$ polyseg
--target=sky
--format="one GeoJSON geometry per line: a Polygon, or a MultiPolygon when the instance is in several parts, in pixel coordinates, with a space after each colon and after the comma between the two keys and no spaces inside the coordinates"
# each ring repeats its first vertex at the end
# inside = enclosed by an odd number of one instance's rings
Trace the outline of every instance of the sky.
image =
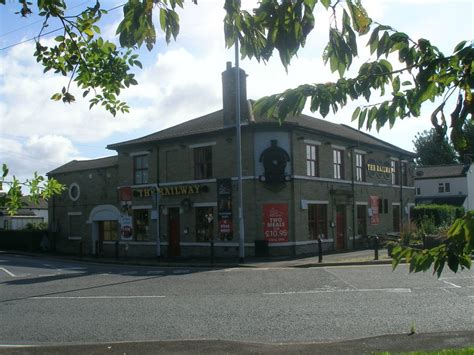
{"type": "MultiPolygon", "coordinates": [[[[220,109],[222,105],[221,73],[224,69],[227,61],[234,61],[234,48],[226,49],[224,44],[223,23],[224,13],[222,0],[199,0],[197,7],[188,1],[184,10],[180,12],[180,33],[176,42],[166,45],[163,34],[159,33],[155,47],[150,53],[143,47],[139,52],[143,68],[135,73],[140,84],[123,92],[120,97],[132,107],[129,114],[113,116],[98,106],[89,111],[88,99],[82,99],[81,91],[73,90],[77,101],[72,104],[51,101],[50,96],[67,84],[69,78],[46,73],[33,57],[34,41],[27,41],[39,33],[42,19],[34,14],[26,19],[14,14],[20,8],[17,1],[7,0],[6,5],[0,5],[0,163],[8,164],[11,174],[23,179],[31,177],[35,171],[44,174],[72,160],[93,159],[116,154],[104,147],[110,144],[140,137],[220,109]]],[[[474,40],[474,2],[469,0],[362,0],[373,21],[391,26],[406,33],[413,39],[427,38],[444,53],[449,54],[460,40],[474,40]]],[[[255,99],[306,83],[317,83],[337,80],[338,76],[332,73],[322,60],[322,53],[328,37],[329,14],[318,4],[316,16],[316,28],[309,36],[306,45],[292,62],[287,73],[276,55],[267,64],[245,59],[239,65],[248,73],[247,86],[248,98],[255,99]]],[[[435,104],[424,107],[421,117],[398,120],[392,129],[385,127],[378,132],[374,130],[367,133],[407,150],[413,151],[413,140],[418,132],[431,128],[430,116],[435,104]]],[[[123,12],[120,8],[107,14],[101,22],[102,36],[117,42],[115,31],[123,12]]],[[[358,126],[350,120],[356,105],[365,105],[366,101],[350,102],[347,107],[325,118],[333,122],[358,126]]],[[[76,12],[85,6],[93,6],[93,0],[66,1],[72,12],[76,12]]],[[[101,4],[107,10],[122,4],[125,0],[102,0],[101,4]]],[[[354,66],[366,60],[368,51],[364,48],[354,66]]],[[[243,6],[250,9],[257,1],[243,0],[243,6]]],[[[57,32],[42,40],[50,42],[57,32]]],[[[369,40],[365,37],[360,43],[364,45],[369,40]]],[[[56,29],[54,22],[47,30],[56,29]]],[[[159,30],[159,21],[155,17],[155,24],[159,30]]],[[[373,103],[382,100],[373,96],[373,103]]],[[[304,112],[319,118],[319,114],[304,112]]]]}

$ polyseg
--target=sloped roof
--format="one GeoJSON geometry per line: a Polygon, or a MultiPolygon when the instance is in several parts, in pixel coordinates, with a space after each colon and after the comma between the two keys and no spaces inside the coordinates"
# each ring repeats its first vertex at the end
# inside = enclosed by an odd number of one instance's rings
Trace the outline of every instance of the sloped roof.
{"type": "Polygon", "coordinates": [[[460,177],[465,176],[466,166],[462,164],[452,164],[450,165],[441,165],[421,167],[416,169],[415,175],[415,179],[428,179],[437,178],[456,177],[460,177]]]}
{"type": "MultiPolygon", "coordinates": [[[[160,131],[153,133],[149,135],[131,140],[108,145],[107,149],[116,149],[133,145],[143,144],[199,134],[209,133],[231,128],[223,124],[223,110],[219,110],[160,131]]],[[[302,115],[295,117],[289,117],[283,122],[283,126],[288,125],[295,126],[316,131],[323,134],[327,134],[345,139],[353,143],[365,144],[383,148],[407,155],[414,155],[413,153],[402,149],[365,133],[343,124],[336,124],[331,122],[306,115],[302,115]]],[[[279,122],[258,117],[252,118],[249,125],[271,125],[280,126],[279,122]]]]}
{"type": "Polygon", "coordinates": [[[48,208],[48,204],[46,200],[42,198],[38,198],[38,202],[36,203],[29,198],[29,196],[22,196],[21,199],[21,203],[24,209],[46,209],[48,208]]]}
{"type": "MultiPolygon", "coordinates": [[[[17,216],[35,216],[34,212],[30,210],[40,209],[43,210],[47,210],[48,208],[48,204],[46,200],[42,198],[39,198],[37,203],[31,200],[32,199],[28,196],[22,196],[21,199],[21,205],[22,207],[17,210],[14,215],[17,216]]],[[[7,211],[6,213],[6,208],[2,207],[1,209],[0,207],[0,215],[8,215],[7,211]]]]}
{"type": "Polygon", "coordinates": [[[175,138],[198,134],[213,132],[226,128],[223,123],[223,111],[219,110],[208,114],[182,123],[160,131],[153,133],[149,135],[126,141],[108,145],[107,149],[114,149],[125,146],[152,142],[175,138]]]}
{"type": "Polygon", "coordinates": [[[88,160],[74,160],[63,165],[49,172],[48,175],[52,175],[56,174],[65,173],[76,171],[104,168],[115,166],[118,164],[118,156],[110,156],[110,157],[88,160]]]}

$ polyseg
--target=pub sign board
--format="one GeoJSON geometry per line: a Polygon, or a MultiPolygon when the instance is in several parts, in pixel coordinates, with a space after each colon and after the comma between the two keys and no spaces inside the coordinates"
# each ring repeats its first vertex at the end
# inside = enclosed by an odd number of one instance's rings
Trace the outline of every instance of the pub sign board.
{"type": "Polygon", "coordinates": [[[232,240],[233,236],[232,209],[232,182],[230,178],[225,178],[223,179],[217,179],[216,183],[217,189],[218,216],[218,227],[219,239],[224,240],[232,240]]]}

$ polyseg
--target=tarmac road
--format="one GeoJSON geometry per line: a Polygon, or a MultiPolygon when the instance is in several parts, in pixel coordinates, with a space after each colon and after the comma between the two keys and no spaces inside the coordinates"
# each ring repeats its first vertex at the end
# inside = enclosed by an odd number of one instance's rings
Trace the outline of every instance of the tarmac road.
{"type": "Polygon", "coordinates": [[[148,341],[178,341],[219,340],[221,345],[231,341],[274,344],[334,342],[392,334],[407,334],[412,328],[418,333],[453,332],[462,334],[462,339],[471,339],[474,328],[474,271],[453,274],[446,271],[440,280],[430,274],[408,274],[405,265],[393,272],[389,265],[308,268],[226,268],[222,269],[138,267],[119,265],[102,265],[5,255],[0,255],[0,348],[10,345],[48,345],[148,341]]]}

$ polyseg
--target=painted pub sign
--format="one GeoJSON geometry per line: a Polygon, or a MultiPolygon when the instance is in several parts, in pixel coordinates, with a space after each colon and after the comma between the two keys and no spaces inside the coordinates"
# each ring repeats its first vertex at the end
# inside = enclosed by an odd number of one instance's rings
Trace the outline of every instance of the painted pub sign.
{"type": "Polygon", "coordinates": [[[288,242],[288,204],[264,204],[263,207],[264,239],[270,243],[288,242]]]}
{"type": "Polygon", "coordinates": [[[232,211],[232,182],[230,178],[224,179],[217,179],[217,191],[218,213],[218,234],[220,240],[232,240],[233,236],[232,211]]]}
{"type": "Polygon", "coordinates": [[[370,213],[369,211],[370,220],[370,224],[373,225],[377,225],[380,223],[379,206],[379,197],[377,196],[370,196],[369,199],[370,213]]]}

